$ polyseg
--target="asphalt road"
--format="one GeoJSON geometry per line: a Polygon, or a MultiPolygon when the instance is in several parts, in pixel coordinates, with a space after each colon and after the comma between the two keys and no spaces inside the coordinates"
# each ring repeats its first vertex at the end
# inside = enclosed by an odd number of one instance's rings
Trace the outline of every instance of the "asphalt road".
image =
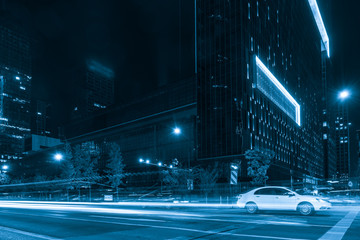
{"type": "Polygon", "coordinates": [[[178,240],[191,239],[360,239],[360,207],[335,207],[329,211],[306,217],[294,213],[278,212],[263,212],[253,215],[247,214],[243,210],[235,208],[177,207],[169,209],[165,207],[124,206],[86,205],[78,204],[78,205],[35,203],[0,202],[0,239],[22,240],[27,239],[46,239],[50,240],[67,239],[84,239],[88,240],[115,239],[174,239],[178,240]]]}

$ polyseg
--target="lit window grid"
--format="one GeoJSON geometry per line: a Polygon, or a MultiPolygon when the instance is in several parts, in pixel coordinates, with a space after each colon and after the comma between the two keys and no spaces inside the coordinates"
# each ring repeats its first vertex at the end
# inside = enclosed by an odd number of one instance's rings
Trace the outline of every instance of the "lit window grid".
{"type": "Polygon", "coordinates": [[[262,92],[282,110],[300,126],[301,125],[300,110],[300,105],[296,101],[274,76],[261,61],[257,56],[255,56],[257,69],[260,69],[262,73],[267,77],[265,78],[261,77],[259,72],[257,72],[257,88],[262,92]],[[270,88],[274,90],[278,89],[285,98],[281,98],[278,94],[274,94],[274,91],[266,91],[270,88]],[[268,79],[270,80],[272,84],[269,84],[270,82],[264,79],[268,79]],[[273,85],[277,88],[271,88],[271,85],[273,85]],[[290,108],[294,109],[292,114],[290,108]],[[285,106],[283,105],[285,102],[285,106]]]}
{"type": "Polygon", "coordinates": [[[312,11],[314,18],[321,36],[322,40],[323,43],[327,52],[328,57],[330,57],[329,39],[323,22],[316,0],[308,0],[308,2],[312,11]]]}

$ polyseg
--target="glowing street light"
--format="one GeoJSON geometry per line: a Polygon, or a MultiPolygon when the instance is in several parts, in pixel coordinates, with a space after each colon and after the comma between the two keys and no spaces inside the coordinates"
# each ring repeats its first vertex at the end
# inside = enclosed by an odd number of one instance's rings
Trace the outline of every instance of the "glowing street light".
{"type": "Polygon", "coordinates": [[[150,160],[148,158],[145,162],[146,164],[150,164],[150,160]]]}
{"type": "Polygon", "coordinates": [[[173,133],[177,135],[181,134],[181,129],[177,127],[173,129],[173,133]]]}
{"type": "Polygon", "coordinates": [[[339,98],[343,100],[349,97],[350,95],[349,91],[348,90],[344,90],[339,93],[339,98]]]}
{"type": "Polygon", "coordinates": [[[54,155],[54,159],[57,161],[59,161],[63,160],[63,155],[61,153],[57,153],[54,155]]]}
{"type": "Polygon", "coordinates": [[[158,162],[158,166],[160,166],[161,168],[162,164],[161,162],[160,162],[158,162]]]}
{"type": "Polygon", "coordinates": [[[2,168],[2,170],[8,170],[9,166],[8,168],[8,165],[3,165],[2,168]]]}
{"type": "Polygon", "coordinates": [[[139,161],[141,163],[145,162],[144,161],[144,159],[140,158],[139,161]]]}

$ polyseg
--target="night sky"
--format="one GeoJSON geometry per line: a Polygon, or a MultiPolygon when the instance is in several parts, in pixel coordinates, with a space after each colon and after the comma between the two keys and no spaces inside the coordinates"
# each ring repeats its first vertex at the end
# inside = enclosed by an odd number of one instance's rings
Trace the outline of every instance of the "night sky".
{"type": "MultiPolygon", "coordinates": [[[[147,92],[155,89],[163,83],[176,81],[193,75],[194,65],[194,19],[193,0],[133,0],[129,1],[109,0],[52,0],[20,0],[4,1],[7,9],[31,32],[34,41],[33,80],[33,95],[52,103],[56,112],[54,117],[60,124],[65,122],[68,118],[66,111],[80,86],[80,81],[84,76],[85,63],[87,59],[93,59],[113,69],[115,73],[115,84],[116,104],[120,104],[128,101],[132,98],[140,97],[147,92]]],[[[359,2],[347,0],[318,0],[319,7],[330,39],[331,59],[334,68],[332,73],[337,84],[330,89],[335,99],[338,90],[346,87],[351,90],[350,109],[350,119],[354,124],[354,128],[360,129],[360,33],[357,27],[360,25],[359,2]]]]}

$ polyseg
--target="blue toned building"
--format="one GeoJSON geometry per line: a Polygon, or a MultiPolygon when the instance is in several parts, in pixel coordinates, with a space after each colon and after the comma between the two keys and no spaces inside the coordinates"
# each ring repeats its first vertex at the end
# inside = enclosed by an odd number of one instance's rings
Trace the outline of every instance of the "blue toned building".
{"type": "Polygon", "coordinates": [[[79,91],[78,98],[75,103],[72,113],[73,119],[77,119],[91,116],[95,112],[106,109],[114,103],[114,74],[113,70],[94,60],[87,60],[86,63],[85,77],[81,87],[79,91]]]}
{"type": "Polygon", "coordinates": [[[324,177],[324,167],[322,99],[323,82],[322,73],[322,57],[330,58],[330,44],[316,0],[302,1],[288,1],[284,0],[270,1],[248,0],[244,1],[226,0],[196,0],[196,52],[197,66],[199,135],[198,146],[199,160],[225,162],[242,161],[241,178],[246,179],[247,164],[242,155],[249,149],[269,149],[275,153],[275,159],[269,170],[270,180],[291,180],[313,182],[324,177]]]}
{"type": "Polygon", "coordinates": [[[0,162],[5,162],[22,158],[25,146],[25,138],[30,135],[30,128],[31,116],[30,112],[31,88],[31,64],[30,41],[26,34],[19,28],[13,25],[6,25],[4,24],[0,26],[0,162]]]}

